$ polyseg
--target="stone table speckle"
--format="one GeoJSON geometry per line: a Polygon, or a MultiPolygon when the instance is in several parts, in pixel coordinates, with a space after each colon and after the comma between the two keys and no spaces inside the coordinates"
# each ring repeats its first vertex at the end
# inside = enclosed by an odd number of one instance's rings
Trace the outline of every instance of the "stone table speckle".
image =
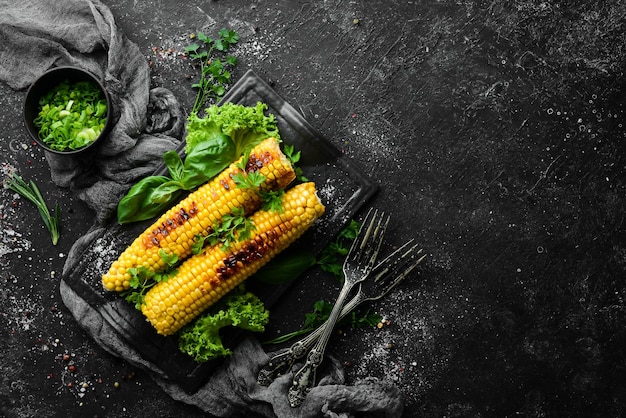
{"type": "MultiPolygon", "coordinates": [[[[329,352],[346,366],[348,380],[371,376],[393,380],[404,392],[407,417],[490,417],[519,416],[618,417],[625,411],[624,356],[626,308],[625,185],[624,73],[626,58],[626,6],[620,1],[436,1],[198,1],[106,0],[124,33],[140,47],[151,66],[153,85],[171,89],[188,111],[195,95],[190,85],[195,70],[182,55],[191,33],[232,28],[242,36],[233,53],[240,59],[232,78],[236,80],[250,67],[300,111],[307,120],[381,185],[371,205],[385,209],[392,217],[390,246],[414,237],[423,245],[428,257],[412,278],[386,299],[369,306],[385,318],[382,328],[349,330],[333,339],[329,352]]],[[[167,397],[147,375],[105,352],[74,324],[58,295],[58,280],[68,248],[91,226],[91,213],[68,191],[53,186],[43,153],[30,142],[21,123],[22,93],[0,84],[1,160],[3,172],[14,167],[40,185],[47,199],[61,204],[62,239],[53,248],[34,208],[8,190],[0,189],[0,352],[0,414],[9,417],[105,416],[110,417],[169,416],[201,417],[207,414],[167,397]]],[[[292,312],[295,327],[319,296],[332,297],[338,286],[328,277],[323,295],[301,285],[289,291],[299,302],[299,312],[292,312]]],[[[276,307],[277,314],[294,307],[276,307]]]]}

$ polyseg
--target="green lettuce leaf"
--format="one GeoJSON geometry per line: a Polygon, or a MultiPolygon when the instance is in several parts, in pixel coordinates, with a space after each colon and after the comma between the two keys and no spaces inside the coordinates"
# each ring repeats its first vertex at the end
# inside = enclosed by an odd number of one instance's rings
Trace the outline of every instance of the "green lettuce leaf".
{"type": "Polygon", "coordinates": [[[179,331],[179,347],[180,351],[191,356],[196,362],[205,362],[209,360],[230,355],[232,351],[224,345],[220,333],[223,328],[230,327],[235,327],[254,332],[263,332],[269,320],[269,313],[260,299],[250,292],[245,292],[241,287],[226,295],[219,303],[218,309],[205,314],[179,331]]]}
{"type": "Polygon", "coordinates": [[[264,115],[268,105],[259,102],[254,107],[231,103],[226,103],[220,106],[214,105],[206,109],[206,116],[198,117],[194,112],[188,118],[184,160],[174,149],[166,152],[163,157],[170,176],[153,176],[142,179],[130,189],[126,196],[121,199],[118,205],[118,222],[122,224],[149,219],[160,214],[179,199],[183,191],[190,191],[213,178],[234,161],[268,137],[273,137],[280,140],[276,119],[273,115],[264,115]]]}

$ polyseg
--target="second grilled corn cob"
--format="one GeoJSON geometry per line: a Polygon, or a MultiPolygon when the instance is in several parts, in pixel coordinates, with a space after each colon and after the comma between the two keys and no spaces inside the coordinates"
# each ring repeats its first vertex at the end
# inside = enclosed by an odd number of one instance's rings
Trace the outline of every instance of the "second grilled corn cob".
{"type": "Polygon", "coordinates": [[[255,172],[260,173],[265,178],[259,188],[240,188],[233,179],[235,175],[242,172],[239,166],[243,158],[232,164],[216,177],[190,194],[178,204],[169,210],[137,238],[112,264],[109,270],[101,279],[105,290],[114,290],[119,292],[129,289],[131,276],[127,269],[131,268],[144,267],[153,271],[159,271],[167,266],[160,253],[163,249],[168,255],[176,255],[181,261],[191,254],[193,241],[199,236],[205,236],[209,234],[213,225],[217,224],[223,216],[231,212],[236,208],[243,208],[245,213],[249,214],[259,208],[262,202],[259,190],[275,190],[285,188],[295,177],[294,170],[286,156],[282,153],[276,139],[268,138],[252,149],[248,157],[245,169],[246,173],[255,172]]]}
{"type": "Polygon", "coordinates": [[[160,282],[147,292],[141,310],[159,334],[169,335],[174,333],[254,273],[274,256],[284,249],[304,233],[325,210],[316,193],[315,185],[310,182],[295,186],[284,194],[282,201],[283,211],[271,211],[259,210],[250,217],[255,227],[249,239],[236,242],[227,247],[217,245],[206,247],[203,252],[188,259],[179,267],[177,274],[166,281],[160,282]]]}

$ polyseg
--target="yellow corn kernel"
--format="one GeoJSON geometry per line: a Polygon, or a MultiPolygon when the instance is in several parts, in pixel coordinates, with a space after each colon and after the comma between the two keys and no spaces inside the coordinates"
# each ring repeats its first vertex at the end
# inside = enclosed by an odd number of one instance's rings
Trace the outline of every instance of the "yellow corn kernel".
{"type": "Polygon", "coordinates": [[[282,202],[283,212],[259,210],[250,217],[255,226],[250,239],[233,243],[226,249],[220,244],[204,248],[202,253],[191,257],[181,264],[176,275],[156,285],[147,292],[141,310],[159,334],[171,335],[191,321],[199,314],[253,274],[273,257],[288,246],[299,237],[323,214],[325,209],[316,193],[315,185],[310,182],[295,186],[284,194],[282,202]],[[159,308],[164,301],[175,301],[178,310],[166,310],[159,308]]]}
{"type": "Polygon", "coordinates": [[[102,276],[103,287],[107,290],[123,291],[129,289],[131,276],[128,272],[129,268],[144,267],[155,272],[164,269],[166,265],[160,254],[161,249],[169,255],[177,255],[180,261],[191,254],[193,243],[197,236],[205,236],[209,234],[213,225],[217,224],[224,215],[229,213],[235,208],[243,208],[246,214],[250,214],[259,208],[262,203],[259,190],[275,190],[284,188],[295,179],[295,173],[288,159],[281,151],[275,138],[268,138],[251,150],[245,169],[247,173],[254,171],[259,172],[265,178],[259,189],[238,187],[232,177],[242,171],[238,166],[241,160],[232,164],[215,178],[203,185],[165,213],[139,236],[132,243],[112,264],[108,272],[102,276]]]}

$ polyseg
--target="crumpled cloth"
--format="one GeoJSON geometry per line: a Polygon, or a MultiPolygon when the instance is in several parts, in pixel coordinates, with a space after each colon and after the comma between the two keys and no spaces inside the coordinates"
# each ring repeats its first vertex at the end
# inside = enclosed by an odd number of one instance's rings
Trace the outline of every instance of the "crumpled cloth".
{"type": "Polygon", "coordinates": [[[117,202],[137,180],[153,173],[162,162],[163,152],[176,148],[180,144],[185,121],[182,109],[172,93],[162,88],[150,90],[150,70],[138,46],[130,41],[117,29],[113,15],[107,7],[98,1],[62,0],[52,2],[35,0],[16,1],[12,0],[0,0],[0,79],[16,90],[26,89],[44,72],[55,66],[72,65],[89,71],[101,79],[112,98],[115,125],[95,155],[80,159],[46,152],[52,179],[58,186],[70,189],[96,213],[98,221],[103,224],[115,214],[117,202]]]}
{"type": "Polygon", "coordinates": [[[196,391],[190,394],[173,381],[155,364],[142,357],[137,348],[121,337],[115,326],[105,319],[96,307],[81,297],[66,278],[70,278],[73,269],[105,231],[104,227],[93,229],[78,240],[67,256],[59,291],[64,303],[79,323],[103,349],[148,372],[156,383],[173,398],[198,407],[216,417],[312,418],[317,417],[340,418],[363,417],[397,418],[402,416],[404,405],[401,392],[392,382],[373,378],[360,379],[351,385],[346,384],[342,365],[329,356],[317,373],[320,378],[318,385],[313,388],[299,408],[291,408],[288,403],[287,394],[293,378],[293,370],[278,378],[267,387],[260,386],[256,381],[259,371],[267,362],[271,353],[267,354],[254,335],[250,335],[233,348],[233,354],[219,365],[205,383],[196,391]]]}
{"type": "MultiPolygon", "coordinates": [[[[148,66],[138,47],[127,39],[117,28],[110,10],[98,0],[56,0],[52,2],[37,0],[0,0],[0,79],[16,90],[25,89],[40,75],[52,66],[71,65],[82,67],[101,77],[114,102],[115,124],[107,141],[92,160],[83,161],[47,154],[52,179],[60,186],[69,188],[95,211],[97,218],[92,229],[75,243],[69,253],[64,268],[65,277],[114,213],[117,202],[135,181],[152,173],[161,163],[162,153],[180,145],[184,127],[184,115],[178,102],[171,92],[161,88],[150,90],[148,66]]],[[[371,377],[346,386],[342,366],[329,358],[321,381],[310,393],[301,408],[290,408],[286,394],[292,378],[291,372],[277,379],[268,388],[256,384],[257,371],[269,358],[257,341],[251,336],[235,348],[233,355],[216,370],[206,384],[193,394],[188,394],[153,364],[147,361],[116,333],[115,328],[62,279],[60,289],[63,301],[78,323],[105,350],[148,372],[164,391],[174,398],[198,407],[216,417],[378,417],[393,418],[402,416],[403,406],[400,391],[391,383],[371,377]]]]}

